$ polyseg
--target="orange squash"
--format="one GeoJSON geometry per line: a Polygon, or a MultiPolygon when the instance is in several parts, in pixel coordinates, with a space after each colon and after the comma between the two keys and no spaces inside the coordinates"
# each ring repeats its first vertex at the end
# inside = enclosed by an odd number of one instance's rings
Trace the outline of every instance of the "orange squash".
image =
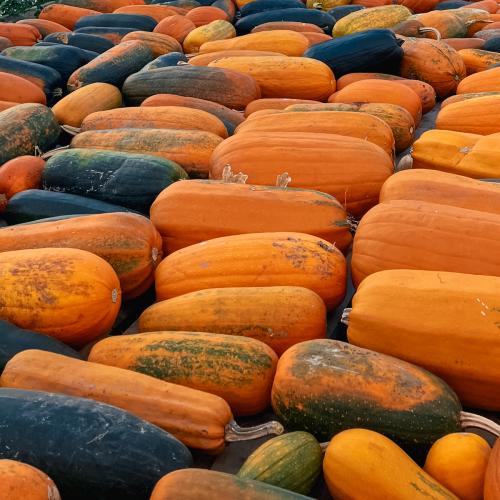
{"type": "Polygon", "coordinates": [[[309,32],[324,33],[320,27],[310,23],[297,22],[285,21],[277,21],[273,22],[269,22],[261,24],[255,27],[251,31],[251,33],[266,31],[283,30],[287,30],[301,32],[309,32]]]}
{"type": "Polygon", "coordinates": [[[399,0],[397,3],[406,7],[416,14],[428,12],[433,10],[438,4],[440,0],[399,0]]]}
{"type": "Polygon", "coordinates": [[[123,6],[115,10],[114,13],[121,14],[134,14],[148,16],[154,19],[159,24],[162,20],[171,16],[180,14],[176,7],[171,7],[167,5],[129,5],[127,6],[123,6]]]}
{"type": "Polygon", "coordinates": [[[0,22],[0,36],[7,38],[16,46],[31,46],[41,39],[42,37],[37,28],[31,25],[5,22],[0,22]]]}
{"type": "Polygon", "coordinates": [[[233,25],[229,21],[223,20],[216,20],[198,27],[188,33],[183,42],[183,48],[186,53],[199,53],[200,47],[207,43],[214,43],[222,40],[231,39],[236,36],[236,31],[233,25]]]}
{"type": "Polygon", "coordinates": [[[101,14],[99,12],[94,10],[82,8],[61,4],[51,4],[44,7],[40,13],[39,18],[57,23],[62,25],[70,30],[72,30],[78,20],[82,17],[101,14]]]}
{"type": "Polygon", "coordinates": [[[10,101],[0,101],[0,111],[3,111],[12,107],[19,105],[19,103],[10,101]]]}
{"type": "Polygon", "coordinates": [[[484,500],[500,500],[500,439],[497,439],[491,453],[486,471],[484,489],[484,500]]]}
{"type": "Polygon", "coordinates": [[[326,310],[323,300],[315,293],[305,288],[288,286],[266,287],[214,288],[190,293],[156,303],[145,310],[139,318],[139,332],[162,331],[190,331],[209,332],[230,335],[238,335],[257,339],[272,348],[279,356],[291,346],[304,341],[326,337],[326,310]]]}
{"type": "Polygon", "coordinates": [[[500,54],[484,50],[469,48],[471,49],[463,49],[458,52],[465,64],[468,75],[486,70],[493,64],[500,63],[500,54]]]}
{"type": "Polygon", "coordinates": [[[322,239],[301,233],[279,232],[254,233],[222,237],[181,249],[168,256],[158,267],[156,273],[156,287],[157,299],[162,300],[198,290],[209,288],[249,286],[301,286],[311,289],[321,296],[328,308],[334,308],[344,297],[346,264],[344,256],[336,247],[322,239]],[[270,261],[274,263],[272,269],[268,267],[270,261]]]}
{"type": "Polygon", "coordinates": [[[185,17],[190,20],[194,23],[196,27],[202,26],[210,23],[217,20],[223,20],[228,21],[229,19],[227,13],[223,10],[213,6],[201,6],[193,9],[188,12],[185,17]]]}
{"type": "Polygon", "coordinates": [[[492,91],[490,92],[480,92],[472,93],[458,94],[451,96],[444,100],[441,104],[441,109],[446,106],[450,104],[480,97],[492,96],[496,95],[500,95],[500,91],[492,91]]]}
{"type": "Polygon", "coordinates": [[[272,109],[283,110],[290,106],[297,104],[318,104],[318,101],[303,99],[277,98],[261,98],[253,101],[246,106],[245,111],[245,116],[248,117],[252,114],[258,111],[266,109],[272,109]]]}
{"type": "Polygon", "coordinates": [[[135,40],[139,40],[147,44],[155,57],[157,57],[172,52],[182,52],[182,46],[176,39],[170,36],[159,33],[153,33],[141,31],[137,31],[126,34],[122,39],[122,42],[135,40]]]}
{"type": "Polygon", "coordinates": [[[30,189],[39,189],[41,182],[41,177],[45,162],[40,157],[32,156],[19,156],[3,164],[0,168],[0,193],[4,194],[9,199],[17,193],[30,189]]]}
{"type": "Polygon", "coordinates": [[[444,10],[434,10],[429,12],[417,15],[417,20],[424,24],[425,27],[431,27],[438,30],[441,34],[441,38],[445,38],[464,37],[467,32],[467,27],[464,21],[456,15],[456,11],[444,10]]]}
{"type": "Polygon", "coordinates": [[[121,295],[118,277],[110,265],[98,256],[86,251],[69,248],[38,248],[40,249],[20,250],[0,253],[0,291],[3,298],[0,308],[0,317],[22,328],[33,330],[50,336],[76,347],[80,347],[109,332],[117,316],[121,301],[121,295]]]}
{"type": "Polygon", "coordinates": [[[279,189],[272,187],[210,181],[189,180],[175,183],[162,191],[151,207],[151,220],[162,236],[164,252],[168,254],[190,245],[220,237],[238,234],[280,231],[292,231],[310,234],[326,240],[344,252],[352,241],[345,211],[338,201],[324,193],[294,188],[279,189]],[[238,218],[227,217],[228,210],[237,210],[238,218]],[[269,215],[264,217],[256,217],[259,212],[269,215]]]}
{"type": "Polygon", "coordinates": [[[33,83],[19,76],[10,73],[0,72],[0,100],[21,103],[35,103],[46,104],[46,97],[42,89],[33,83]]]}
{"type": "Polygon", "coordinates": [[[69,32],[70,30],[64,26],[55,22],[44,19],[22,19],[16,22],[22,24],[27,24],[32,26],[36,28],[39,32],[43,38],[48,35],[52,33],[69,32]]]}
{"type": "Polygon", "coordinates": [[[322,43],[327,41],[332,40],[332,37],[324,33],[310,32],[302,32],[303,35],[307,38],[309,43],[309,47],[322,43]]]}
{"type": "Polygon", "coordinates": [[[177,40],[180,44],[183,42],[188,33],[195,29],[196,25],[189,19],[184,16],[176,14],[172,16],[167,17],[160,21],[154,29],[152,33],[158,33],[170,36],[177,40]]]}
{"type": "Polygon", "coordinates": [[[0,497],[4,500],[60,500],[60,496],[57,488],[53,481],[42,471],[32,466],[22,462],[6,459],[0,459],[0,497]]]}
{"type": "Polygon", "coordinates": [[[457,94],[481,92],[500,91],[500,67],[490,69],[468,76],[459,83],[457,90],[457,94]]]}
{"type": "Polygon", "coordinates": [[[449,38],[447,39],[443,39],[442,41],[454,49],[459,51],[463,49],[481,49],[486,41],[479,38],[449,38]]]}
{"type": "Polygon", "coordinates": [[[463,8],[467,8],[478,9],[484,10],[492,14],[496,13],[498,9],[498,3],[494,0],[479,0],[481,1],[472,2],[468,5],[463,8]]]}
{"type": "Polygon", "coordinates": [[[223,51],[213,52],[201,54],[199,53],[193,57],[189,57],[189,64],[196,66],[207,66],[213,61],[226,57],[252,57],[275,56],[275,57],[284,55],[277,52],[264,51],[250,50],[225,50],[223,51]]]}

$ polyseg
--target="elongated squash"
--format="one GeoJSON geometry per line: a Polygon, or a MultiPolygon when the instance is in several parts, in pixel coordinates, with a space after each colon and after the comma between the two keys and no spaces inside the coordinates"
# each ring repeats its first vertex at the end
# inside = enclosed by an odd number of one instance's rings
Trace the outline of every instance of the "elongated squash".
{"type": "Polygon", "coordinates": [[[108,40],[103,37],[91,34],[81,33],[73,33],[65,31],[66,32],[56,32],[44,38],[44,42],[48,42],[72,46],[91,51],[100,54],[113,47],[114,45],[112,41],[108,40]]]}
{"type": "Polygon", "coordinates": [[[70,30],[74,29],[77,22],[81,17],[100,14],[95,10],[67,5],[61,4],[51,4],[44,7],[39,14],[40,19],[54,22],[60,24],[70,30]]]}
{"type": "Polygon", "coordinates": [[[31,25],[21,24],[16,23],[2,22],[0,25],[0,36],[7,38],[16,46],[31,46],[33,45],[42,38],[40,33],[37,28],[31,25]]]}
{"type": "Polygon", "coordinates": [[[200,47],[207,43],[215,43],[218,41],[229,39],[236,37],[236,32],[233,25],[226,20],[219,19],[204,25],[199,26],[189,32],[183,40],[183,48],[186,53],[194,54],[200,52],[200,47]]]}
{"type": "Polygon", "coordinates": [[[0,171],[0,193],[4,194],[8,200],[18,193],[26,190],[39,188],[41,184],[41,177],[43,169],[45,165],[45,161],[39,157],[27,155],[25,156],[19,156],[10,160],[1,166],[0,171]]]}
{"type": "Polygon", "coordinates": [[[195,24],[184,16],[176,14],[165,18],[157,24],[153,31],[155,33],[161,33],[175,38],[178,42],[182,43],[186,37],[188,33],[196,28],[195,24]]]}
{"type": "Polygon", "coordinates": [[[112,42],[114,46],[120,43],[124,36],[132,32],[137,31],[133,28],[115,27],[109,27],[91,26],[89,27],[79,28],[75,30],[75,34],[87,34],[101,37],[112,42]]]}
{"type": "Polygon", "coordinates": [[[150,49],[155,57],[157,57],[172,52],[182,52],[182,48],[179,42],[173,37],[159,33],[153,33],[145,31],[135,31],[130,33],[129,33],[123,37],[122,42],[137,40],[144,42],[150,49]]]}
{"type": "Polygon", "coordinates": [[[114,13],[123,14],[136,14],[150,17],[154,19],[157,23],[161,22],[163,19],[178,14],[180,10],[179,8],[174,6],[168,5],[144,5],[125,5],[118,8],[114,10],[114,13]]]}
{"type": "Polygon", "coordinates": [[[459,83],[457,90],[457,94],[471,93],[476,92],[485,92],[500,91],[499,77],[500,75],[500,68],[492,68],[468,76],[459,83]]]}
{"type": "Polygon", "coordinates": [[[499,493],[500,491],[500,440],[497,439],[491,453],[485,475],[484,494],[484,500],[498,500],[500,497],[499,493]]]}
{"type": "Polygon", "coordinates": [[[135,371],[167,381],[211,393],[221,397],[227,401],[235,415],[250,415],[258,413],[269,405],[271,388],[277,361],[277,357],[273,350],[263,343],[251,338],[208,333],[180,332],[152,332],[150,333],[111,337],[101,341],[94,345],[89,355],[89,361],[135,371]]]}
{"type": "Polygon", "coordinates": [[[500,278],[492,276],[479,276],[463,273],[467,269],[462,269],[457,273],[400,269],[378,272],[365,279],[355,295],[348,320],[348,338],[351,343],[391,355],[419,365],[442,377],[455,391],[465,405],[494,410],[500,408],[499,390],[499,367],[494,361],[499,356],[500,346],[497,332],[500,315],[498,309],[500,278]],[[431,344],[435,347],[430,351],[423,346],[431,344]],[[392,306],[383,308],[381,303],[392,306]]]}
{"type": "Polygon", "coordinates": [[[274,109],[283,110],[291,106],[305,104],[319,104],[318,101],[303,99],[277,98],[262,98],[256,100],[249,103],[245,109],[245,117],[249,117],[253,113],[265,109],[274,109]]]}
{"type": "Polygon", "coordinates": [[[457,51],[464,62],[468,75],[487,70],[492,65],[500,62],[500,54],[486,50],[468,48],[457,51]]]}
{"type": "Polygon", "coordinates": [[[70,32],[70,30],[64,26],[55,22],[40,18],[38,19],[21,19],[16,23],[23,24],[28,24],[35,27],[39,32],[43,38],[50,34],[55,33],[66,32],[70,32]]]}
{"type": "Polygon", "coordinates": [[[35,84],[23,78],[16,75],[4,72],[0,72],[0,100],[4,101],[8,100],[18,103],[35,103],[46,104],[46,97],[43,91],[35,84]]]}
{"type": "Polygon", "coordinates": [[[106,13],[108,14],[90,15],[82,17],[75,23],[75,29],[86,27],[125,27],[143,31],[153,31],[153,30],[157,23],[152,17],[146,15],[134,14],[112,13],[106,13]]]}
{"type": "Polygon", "coordinates": [[[221,58],[228,57],[248,57],[277,56],[283,56],[283,54],[276,52],[265,51],[255,50],[225,50],[221,51],[204,53],[203,54],[199,53],[193,57],[189,58],[189,64],[196,66],[208,66],[211,62],[221,58]]]}

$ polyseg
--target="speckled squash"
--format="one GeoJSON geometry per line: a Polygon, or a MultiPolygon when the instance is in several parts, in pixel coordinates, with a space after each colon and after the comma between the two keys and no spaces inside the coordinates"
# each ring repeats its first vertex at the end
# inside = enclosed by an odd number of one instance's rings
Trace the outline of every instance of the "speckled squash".
{"type": "Polygon", "coordinates": [[[235,415],[251,415],[259,413],[269,405],[271,387],[277,363],[277,356],[272,349],[263,343],[251,338],[210,333],[176,332],[151,332],[147,333],[107,338],[94,345],[89,355],[89,361],[131,370],[170,382],[217,395],[227,401],[235,415]]]}
{"type": "Polygon", "coordinates": [[[457,51],[465,64],[468,75],[486,70],[493,64],[500,63],[500,53],[477,49],[468,48],[457,51]]]}
{"type": "Polygon", "coordinates": [[[27,155],[16,157],[3,164],[0,169],[0,193],[5,195],[8,200],[17,193],[30,189],[35,189],[40,188],[42,171],[45,165],[45,161],[39,157],[27,155]]]}
{"type": "Polygon", "coordinates": [[[484,500],[499,500],[500,496],[500,440],[497,439],[490,456],[485,476],[484,493],[484,500]]]}
{"type": "Polygon", "coordinates": [[[80,18],[75,24],[75,29],[86,27],[123,27],[136,30],[147,31],[153,31],[153,30],[157,23],[152,17],[138,14],[111,13],[107,14],[90,15],[80,18]]]}
{"type": "Polygon", "coordinates": [[[183,42],[183,48],[185,52],[191,54],[200,52],[200,47],[207,43],[214,43],[218,41],[229,39],[236,37],[236,32],[233,25],[229,22],[225,20],[215,20],[208,24],[197,27],[188,33],[183,42]]]}
{"type": "Polygon", "coordinates": [[[61,4],[50,4],[43,8],[39,15],[40,19],[54,22],[60,24],[70,30],[74,28],[76,23],[81,17],[100,14],[99,12],[91,9],[88,9],[61,4]]]}
{"type": "Polygon", "coordinates": [[[457,90],[457,94],[471,93],[476,92],[483,92],[500,91],[500,68],[493,68],[468,76],[462,80],[458,86],[457,90]]]}
{"type": "Polygon", "coordinates": [[[459,102],[470,99],[489,96],[500,95],[500,89],[499,91],[481,92],[470,93],[458,94],[451,96],[444,100],[441,104],[441,108],[453,103],[459,102]]]}
{"type": "Polygon", "coordinates": [[[289,106],[307,104],[319,104],[319,101],[304,99],[278,98],[261,98],[263,99],[258,99],[249,103],[245,109],[245,117],[248,117],[255,112],[265,109],[274,109],[283,110],[289,107],[289,106]]]}
{"type": "Polygon", "coordinates": [[[190,32],[196,28],[195,24],[184,16],[176,14],[165,18],[157,24],[153,31],[155,33],[159,33],[167,35],[172,37],[180,43],[182,43],[188,34],[190,32]]]}
{"type": "Polygon", "coordinates": [[[467,33],[467,25],[465,21],[460,18],[457,14],[458,9],[453,11],[447,10],[435,10],[415,16],[416,19],[421,22],[424,26],[433,28],[438,30],[442,38],[456,38],[465,37],[467,33]]]}
{"type": "Polygon", "coordinates": [[[159,33],[154,33],[143,31],[136,31],[128,34],[123,37],[122,42],[137,40],[144,42],[151,50],[155,58],[156,57],[172,52],[182,52],[182,46],[176,39],[170,36],[159,33]]]}
{"type": "Polygon", "coordinates": [[[277,57],[279,56],[283,56],[283,54],[276,52],[267,51],[247,50],[223,50],[225,51],[212,52],[200,54],[200,53],[189,58],[189,64],[196,66],[208,66],[211,62],[222,58],[229,57],[254,57],[273,56],[277,57]]]}

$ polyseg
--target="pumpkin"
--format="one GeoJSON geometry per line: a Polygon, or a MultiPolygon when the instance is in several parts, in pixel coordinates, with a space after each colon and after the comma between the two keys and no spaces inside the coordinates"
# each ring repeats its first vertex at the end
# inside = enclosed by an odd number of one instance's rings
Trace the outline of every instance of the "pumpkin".
{"type": "Polygon", "coordinates": [[[16,22],[19,24],[27,24],[32,26],[36,28],[39,32],[44,39],[48,35],[53,33],[70,32],[70,30],[64,26],[55,22],[44,19],[22,19],[16,22]]]}
{"type": "Polygon", "coordinates": [[[475,98],[479,97],[483,97],[496,95],[500,95],[500,91],[491,91],[489,92],[478,92],[472,93],[458,94],[451,96],[444,100],[441,104],[441,108],[453,103],[475,98]]]}
{"type": "MultiPolygon", "coordinates": [[[[470,270],[465,266],[457,272],[423,271],[421,264],[415,263],[419,270],[400,269],[377,272],[363,280],[354,297],[348,320],[348,341],[358,346],[391,355],[426,368],[445,380],[457,393],[464,405],[494,410],[500,407],[498,396],[498,366],[493,362],[500,349],[495,323],[500,315],[495,309],[500,279],[495,276],[465,274],[470,270]],[[432,350],[426,349],[427,345],[434,345],[432,350]],[[412,325],[418,325],[418,336],[415,329],[412,325]],[[472,351],[470,345],[476,345],[472,351]]],[[[359,263],[354,269],[355,279],[359,282],[359,263]]],[[[403,236],[399,238],[402,244],[406,241],[403,236]]],[[[481,212],[482,217],[491,216],[481,212]]],[[[461,209],[464,213],[473,211],[461,209]]],[[[405,266],[404,262],[397,266],[405,266]]],[[[389,205],[395,202],[381,204],[389,205]]]]}
{"type": "Polygon", "coordinates": [[[2,480],[0,484],[0,495],[5,500],[16,500],[21,498],[25,500],[60,500],[59,492],[53,481],[42,471],[25,463],[13,460],[5,459],[0,459],[0,476],[2,480]]]}
{"type": "Polygon", "coordinates": [[[269,405],[271,388],[277,361],[277,356],[272,349],[263,343],[254,339],[240,336],[193,332],[149,332],[144,334],[110,337],[100,341],[93,346],[89,355],[89,361],[101,364],[123,368],[152,376],[159,379],[211,393],[223,398],[230,406],[235,415],[251,415],[259,413],[269,405]]]}
{"type": "Polygon", "coordinates": [[[45,162],[40,157],[32,156],[18,156],[2,165],[0,169],[0,193],[3,193],[9,199],[16,194],[26,190],[39,188],[41,183],[41,177],[45,162]]]}
{"type": "Polygon", "coordinates": [[[157,24],[153,31],[155,33],[159,33],[170,36],[177,40],[181,44],[186,37],[188,33],[195,29],[196,25],[189,19],[184,16],[176,14],[165,18],[157,24]]]}
{"type": "Polygon", "coordinates": [[[40,33],[37,28],[31,25],[14,23],[2,22],[0,25],[0,36],[7,38],[16,46],[29,46],[33,45],[42,38],[40,33]]]}
{"type": "Polygon", "coordinates": [[[458,51],[465,49],[481,49],[486,41],[479,38],[448,38],[441,40],[445,43],[454,49],[458,51]]]}
{"type": "Polygon", "coordinates": [[[157,57],[172,52],[182,52],[182,47],[176,39],[170,36],[159,33],[154,33],[142,31],[135,31],[130,33],[129,33],[123,37],[122,42],[137,40],[144,42],[151,50],[154,56],[157,57]]]}
{"type": "Polygon", "coordinates": [[[219,20],[223,20],[227,21],[228,17],[227,13],[223,10],[219,8],[211,6],[200,6],[190,10],[185,17],[193,22],[195,25],[197,27],[209,24],[214,21],[219,20]]]}
{"type": "Polygon", "coordinates": [[[467,48],[468,49],[463,49],[458,52],[465,64],[468,75],[486,70],[492,65],[500,62],[500,54],[486,50],[467,48]]]}
{"type": "Polygon", "coordinates": [[[37,103],[46,104],[46,97],[43,91],[35,84],[23,78],[13,74],[2,72],[0,72],[0,100],[21,103],[37,103]]]}
{"type": "Polygon", "coordinates": [[[400,448],[392,441],[380,433],[365,429],[353,428],[342,432],[332,438],[326,450],[323,465],[323,471],[326,483],[330,494],[339,500],[346,500],[352,498],[369,498],[373,500],[379,500],[390,498],[397,500],[422,500],[430,498],[438,500],[459,500],[456,496],[436,481],[422,469],[400,448]]]}
{"type": "Polygon", "coordinates": [[[95,15],[99,14],[99,12],[94,10],[61,4],[51,4],[44,7],[39,14],[39,18],[57,23],[65,27],[70,30],[74,29],[77,22],[81,17],[95,15]]]}
{"type": "Polygon", "coordinates": [[[457,94],[476,92],[481,92],[500,91],[500,86],[499,82],[500,74],[500,68],[491,68],[466,77],[459,85],[457,89],[457,94]]]}
{"type": "Polygon", "coordinates": [[[264,51],[256,50],[225,50],[224,51],[212,52],[194,55],[194,57],[190,57],[189,62],[190,65],[201,66],[207,66],[213,61],[215,61],[221,58],[230,57],[245,57],[280,56],[284,55],[277,52],[264,51]]]}
{"type": "MultiPolygon", "coordinates": [[[[324,33],[322,29],[318,26],[314,24],[294,21],[277,21],[273,22],[269,22],[261,24],[252,29],[251,32],[253,33],[265,31],[283,30],[287,30],[301,32],[309,32],[324,33]]],[[[251,3],[255,4],[255,0],[251,3]]]]}
{"type": "Polygon", "coordinates": [[[500,465],[499,461],[500,457],[500,440],[497,439],[491,453],[486,471],[484,485],[484,500],[498,500],[500,497],[499,493],[500,491],[500,465]]]}
{"type": "Polygon", "coordinates": [[[425,462],[424,470],[441,484],[447,488],[461,499],[466,500],[482,500],[485,473],[491,451],[489,444],[484,438],[472,433],[453,433],[445,436],[436,441],[430,449],[425,462]]]}
{"type": "Polygon", "coordinates": [[[168,5],[125,5],[114,10],[113,12],[117,14],[136,14],[150,17],[154,19],[158,24],[164,19],[171,16],[176,15],[180,13],[177,7],[172,6],[168,5]]]}
{"type": "Polygon", "coordinates": [[[201,46],[207,43],[214,43],[217,41],[234,38],[236,36],[236,32],[232,24],[225,20],[215,20],[208,24],[197,27],[188,33],[183,42],[183,48],[186,53],[195,53],[199,52],[201,46]]]}
{"type": "Polygon", "coordinates": [[[253,113],[265,109],[276,109],[281,110],[285,109],[290,106],[297,104],[318,104],[318,101],[303,99],[277,98],[261,98],[263,99],[258,99],[248,104],[245,109],[245,117],[249,117],[253,113]]]}

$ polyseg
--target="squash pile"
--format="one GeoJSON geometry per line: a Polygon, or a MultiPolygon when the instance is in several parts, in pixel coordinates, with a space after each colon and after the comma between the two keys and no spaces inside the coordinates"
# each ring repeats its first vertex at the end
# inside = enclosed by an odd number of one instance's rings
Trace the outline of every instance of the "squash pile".
{"type": "Polygon", "coordinates": [[[500,4],[495,0],[177,0],[63,0],[42,6],[35,16],[4,17],[0,25],[0,494],[1,500],[235,500],[287,500],[330,497],[334,500],[500,500],[500,356],[500,4]],[[215,462],[219,455],[258,438],[227,469],[215,462]]]}

